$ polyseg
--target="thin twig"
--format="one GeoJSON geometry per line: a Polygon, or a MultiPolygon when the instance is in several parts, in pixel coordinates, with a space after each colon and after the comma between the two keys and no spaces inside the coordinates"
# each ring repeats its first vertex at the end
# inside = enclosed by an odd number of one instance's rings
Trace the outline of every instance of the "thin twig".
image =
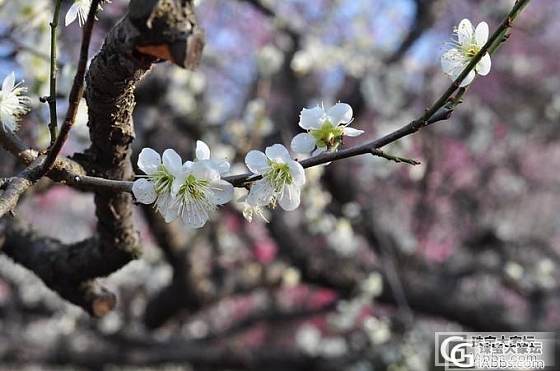
{"type": "Polygon", "coordinates": [[[54,144],[50,148],[43,166],[42,175],[47,174],[52,168],[62,148],[68,137],[69,132],[74,124],[79,104],[82,98],[84,89],[84,81],[88,59],[88,54],[95,17],[100,0],[93,0],[88,15],[87,20],[84,26],[80,55],[78,66],[69,97],[69,105],[67,113],[59,134],[54,144]]]}
{"type": "Polygon", "coordinates": [[[412,165],[418,165],[422,164],[420,162],[413,159],[411,159],[403,157],[395,156],[384,152],[384,151],[378,149],[374,149],[372,150],[371,151],[372,155],[384,158],[390,161],[392,161],[398,163],[404,163],[412,165]]]}
{"type": "Polygon", "coordinates": [[[57,46],[57,38],[56,31],[58,26],[61,4],[61,0],[57,0],[55,6],[52,22],[50,23],[51,31],[50,60],[50,94],[47,100],[49,106],[50,116],[49,130],[50,134],[50,148],[54,145],[57,133],[57,104],[56,104],[57,62],[56,50],[57,46]]]}

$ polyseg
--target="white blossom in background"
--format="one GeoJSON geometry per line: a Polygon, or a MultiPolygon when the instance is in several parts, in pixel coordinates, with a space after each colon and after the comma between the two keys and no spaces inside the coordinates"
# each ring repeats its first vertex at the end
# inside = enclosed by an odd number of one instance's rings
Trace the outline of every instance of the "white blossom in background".
{"type": "Polygon", "coordinates": [[[360,286],[360,290],[362,294],[368,298],[372,298],[377,297],[382,294],[383,288],[383,280],[382,275],[376,272],[372,272],[364,281],[361,282],[360,286]]]}
{"type": "MultiPolygon", "coordinates": [[[[221,179],[221,172],[224,168],[219,166],[219,162],[207,159],[193,161],[188,161],[183,165],[180,174],[173,183],[172,190],[174,196],[174,201],[170,213],[181,218],[184,224],[191,228],[199,228],[205,225],[220,204],[222,205],[232,200],[234,191],[233,184],[221,179]]],[[[229,169],[229,163],[226,168],[229,169]]]]}
{"type": "Polygon", "coordinates": [[[162,157],[154,150],[150,148],[143,148],[138,159],[138,167],[147,175],[134,181],[132,191],[137,201],[144,204],[151,204],[155,202],[156,209],[163,215],[166,222],[170,222],[177,218],[177,214],[172,207],[174,200],[172,192],[173,185],[178,177],[182,177],[183,173],[181,158],[174,150],[170,149],[165,150],[162,157]]]}
{"type": "Polygon", "coordinates": [[[196,112],[197,104],[197,100],[203,93],[207,83],[204,74],[198,71],[190,71],[182,69],[171,69],[164,72],[167,79],[168,88],[166,94],[166,98],[175,112],[181,115],[190,115],[196,112]]]}
{"type": "Polygon", "coordinates": [[[264,76],[269,77],[273,75],[278,72],[282,65],[284,60],[284,56],[283,51],[273,45],[266,45],[258,51],[257,56],[257,65],[261,74],[264,76]]]}
{"type": "Polygon", "coordinates": [[[16,132],[18,122],[22,115],[23,115],[29,111],[30,98],[24,95],[28,89],[15,83],[15,74],[12,72],[4,78],[1,91],[0,92],[0,121],[2,124],[5,131],[16,132]]]}
{"type": "Polygon", "coordinates": [[[80,27],[84,25],[86,21],[89,10],[91,6],[91,0],[75,0],[74,2],[67,12],[65,18],[65,26],[67,26],[74,22],[77,18],[80,27]]]}
{"type": "Polygon", "coordinates": [[[350,300],[343,300],[338,303],[336,310],[327,317],[329,325],[338,331],[348,331],[354,327],[364,307],[369,302],[363,297],[359,296],[350,300]]]}
{"type": "Polygon", "coordinates": [[[522,279],[524,275],[525,271],[523,267],[519,264],[517,262],[511,261],[507,261],[504,267],[504,271],[507,277],[508,277],[513,280],[518,281],[522,279]]]}
{"type": "Polygon", "coordinates": [[[330,227],[326,233],[328,246],[342,256],[350,256],[356,253],[359,247],[358,241],[352,227],[352,225],[346,218],[341,218],[336,221],[335,225],[330,227]]]}
{"type": "MultiPolygon", "coordinates": [[[[457,35],[457,40],[452,42],[452,47],[443,54],[441,58],[441,65],[444,72],[446,74],[454,80],[459,76],[472,59],[481,49],[488,40],[489,32],[489,28],[486,22],[479,23],[475,30],[469,19],[463,19],[455,31],[457,35]]],[[[491,66],[491,61],[490,56],[487,52],[477,64],[474,69],[470,71],[460,85],[462,87],[469,85],[474,79],[476,74],[484,76],[490,72],[491,66]]]]}
{"type": "Polygon", "coordinates": [[[348,352],[348,346],[346,340],[342,337],[330,337],[322,339],[320,344],[321,354],[330,357],[340,357],[348,352]]]}
{"type": "Polygon", "coordinates": [[[380,319],[373,317],[369,317],[364,321],[363,326],[372,344],[376,345],[386,343],[391,337],[391,331],[390,324],[384,319],[380,319]]]}
{"type": "Polygon", "coordinates": [[[252,150],[246,155],[245,162],[250,171],[257,175],[261,175],[263,178],[253,183],[245,201],[252,207],[261,207],[270,206],[275,207],[277,202],[282,209],[289,211],[295,209],[299,206],[301,189],[305,182],[305,173],[303,167],[298,162],[293,160],[288,151],[282,144],[276,144],[266,148],[265,153],[256,150],[252,150]]]}
{"type": "Polygon", "coordinates": [[[299,126],[308,131],[305,133],[301,133],[295,136],[291,143],[292,150],[297,153],[307,154],[312,152],[314,156],[328,150],[336,151],[342,143],[343,136],[348,136],[353,137],[361,135],[364,131],[348,127],[353,120],[353,111],[350,105],[343,103],[338,103],[326,110],[321,105],[310,109],[304,108],[300,114],[299,126]]]}
{"type": "Polygon", "coordinates": [[[538,285],[546,289],[550,289],[553,288],[557,281],[554,275],[555,269],[554,263],[550,258],[546,258],[539,261],[536,266],[535,278],[538,285]]]}
{"type": "Polygon", "coordinates": [[[305,352],[311,355],[318,354],[320,350],[321,340],[322,336],[320,331],[314,326],[306,324],[300,327],[296,333],[295,338],[295,342],[297,346],[305,352]]]}

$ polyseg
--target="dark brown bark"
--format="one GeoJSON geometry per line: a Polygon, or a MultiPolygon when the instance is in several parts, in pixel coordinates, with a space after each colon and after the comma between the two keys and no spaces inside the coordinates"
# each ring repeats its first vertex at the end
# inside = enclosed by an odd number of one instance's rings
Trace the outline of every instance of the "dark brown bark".
{"type": "MultiPolygon", "coordinates": [[[[134,138],[132,115],[135,103],[134,92],[137,83],[158,59],[168,59],[179,65],[192,67],[198,64],[202,48],[202,34],[196,25],[191,1],[180,2],[137,0],[131,2],[130,13],[109,32],[103,46],[92,62],[86,77],[86,98],[88,105],[91,146],[85,154],[76,156],[89,174],[112,180],[130,180],[134,175],[130,160],[130,146],[134,138]],[[168,54],[155,56],[153,50],[169,50],[168,54]]],[[[66,245],[56,240],[39,236],[11,220],[2,219],[2,226],[5,231],[3,252],[38,275],[47,285],[65,299],[80,306],[92,314],[103,316],[115,306],[115,297],[107,291],[96,286],[92,279],[111,274],[139,256],[141,251],[139,239],[132,220],[133,200],[129,193],[101,190],[95,192],[96,215],[98,219],[97,236],[74,244],[66,245]]],[[[37,159],[37,154],[27,149],[15,137],[8,141],[10,151],[21,153],[22,161],[29,162],[37,159]]],[[[63,171],[62,164],[57,161],[51,173],[55,176],[63,171]]],[[[81,180],[73,178],[72,182],[79,184],[81,180]]],[[[19,182],[12,185],[21,188],[19,182]]],[[[26,181],[24,186],[31,186],[26,181]]]]}

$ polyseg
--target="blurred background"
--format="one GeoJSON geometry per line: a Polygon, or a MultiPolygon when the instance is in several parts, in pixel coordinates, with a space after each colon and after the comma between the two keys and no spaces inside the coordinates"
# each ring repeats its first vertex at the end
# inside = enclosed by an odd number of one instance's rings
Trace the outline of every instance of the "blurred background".
{"type": "MultiPolygon", "coordinates": [[[[270,223],[244,221],[241,203],[228,204],[206,228],[194,231],[174,223],[168,225],[148,207],[136,207],[137,228],[141,232],[144,256],[102,281],[119,295],[118,308],[102,319],[94,320],[50,291],[32,274],[0,254],[0,370],[275,370],[414,371],[433,370],[434,331],[557,331],[560,325],[559,271],[560,261],[560,74],[560,2],[534,0],[516,22],[512,36],[493,57],[490,76],[477,78],[450,120],[437,123],[386,148],[389,153],[412,157],[423,164],[411,167],[366,155],[309,169],[301,207],[292,213],[276,210],[268,215],[270,223]]],[[[243,161],[246,152],[275,143],[288,144],[297,132],[300,109],[318,104],[349,103],[354,108],[355,126],[367,133],[344,142],[347,146],[382,136],[418,117],[451,84],[438,64],[455,27],[462,18],[488,22],[492,32],[515,3],[511,0],[200,0],[196,8],[207,38],[201,67],[193,73],[168,64],[156,64],[137,90],[135,156],[144,147],[176,149],[184,158],[191,158],[196,139],[208,142],[215,156],[229,158],[234,174],[245,172],[243,161]]],[[[49,23],[54,5],[48,0],[0,0],[0,77],[12,71],[29,86],[34,108],[21,124],[20,135],[36,149],[48,146],[48,109],[37,97],[48,95],[49,23]]],[[[45,235],[74,243],[95,232],[93,195],[42,180],[18,207],[17,215],[45,235]]],[[[81,33],[76,23],[60,29],[59,112],[63,112],[77,61],[81,33]]],[[[92,44],[92,55],[99,49],[107,32],[126,13],[127,1],[113,0],[99,16],[92,44]]],[[[89,146],[85,100],[64,153],[80,152],[89,146]]],[[[8,153],[0,149],[0,177],[12,176],[20,167],[8,153]]],[[[71,3],[64,2],[63,15],[71,3]]]]}

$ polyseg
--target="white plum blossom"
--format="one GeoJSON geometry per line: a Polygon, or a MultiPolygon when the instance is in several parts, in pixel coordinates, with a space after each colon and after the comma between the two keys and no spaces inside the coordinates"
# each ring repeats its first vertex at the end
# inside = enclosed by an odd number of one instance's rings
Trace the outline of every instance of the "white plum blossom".
{"type": "Polygon", "coordinates": [[[19,85],[21,84],[15,84],[15,74],[12,72],[4,78],[1,91],[0,92],[0,121],[2,124],[5,131],[15,132],[17,129],[17,124],[20,117],[29,111],[30,98],[24,95],[28,89],[19,85]]]}
{"type": "Polygon", "coordinates": [[[303,167],[298,162],[293,160],[288,151],[282,144],[276,144],[266,148],[265,153],[256,150],[252,150],[246,155],[245,162],[252,173],[263,176],[261,180],[254,182],[245,201],[252,207],[263,207],[271,205],[274,208],[277,202],[283,210],[289,211],[296,209],[300,203],[300,198],[301,188],[305,183],[305,173],[303,167]]]}
{"type": "Polygon", "coordinates": [[[343,103],[338,103],[326,110],[321,106],[317,106],[313,108],[304,108],[300,114],[299,126],[308,131],[305,133],[301,133],[295,136],[291,143],[292,150],[297,153],[307,154],[313,152],[313,156],[329,150],[337,150],[342,143],[343,136],[348,136],[353,137],[361,135],[364,131],[348,127],[353,119],[353,111],[350,105],[343,103]]]}
{"type": "Polygon", "coordinates": [[[133,184],[132,191],[137,201],[144,204],[151,204],[155,202],[156,209],[162,214],[166,222],[170,222],[177,218],[177,215],[172,207],[174,204],[174,197],[172,193],[173,184],[177,178],[182,176],[182,162],[180,156],[172,149],[165,150],[162,157],[154,150],[150,148],[143,148],[138,159],[138,167],[147,175],[136,180],[133,184]]]}
{"type": "MultiPolygon", "coordinates": [[[[477,55],[488,40],[489,32],[489,28],[487,22],[482,22],[477,25],[475,30],[469,19],[463,19],[459,24],[456,30],[457,40],[452,42],[452,47],[443,54],[441,58],[441,65],[444,72],[454,80],[459,76],[475,55],[477,55]]],[[[477,74],[484,76],[490,72],[491,66],[491,61],[490,56],[487,52],[460,84],[461,87],[465,87],[471,83],[477,74]]]]}
{"type": "Polygon", "coordinates": [[[232,200],[234,191],[233,184],[221,179],[220,169],[216,162],[209,160],[203,160],[201,161],[188,161],[183,165],[181,173],[174,181],[172,186],[172,190],[174,197],[174,202],[170,212],[180,218],[186,226],[193,228],[199,228],[205,225],[217,208],[218,205],[222,205],[232,200]]]}

